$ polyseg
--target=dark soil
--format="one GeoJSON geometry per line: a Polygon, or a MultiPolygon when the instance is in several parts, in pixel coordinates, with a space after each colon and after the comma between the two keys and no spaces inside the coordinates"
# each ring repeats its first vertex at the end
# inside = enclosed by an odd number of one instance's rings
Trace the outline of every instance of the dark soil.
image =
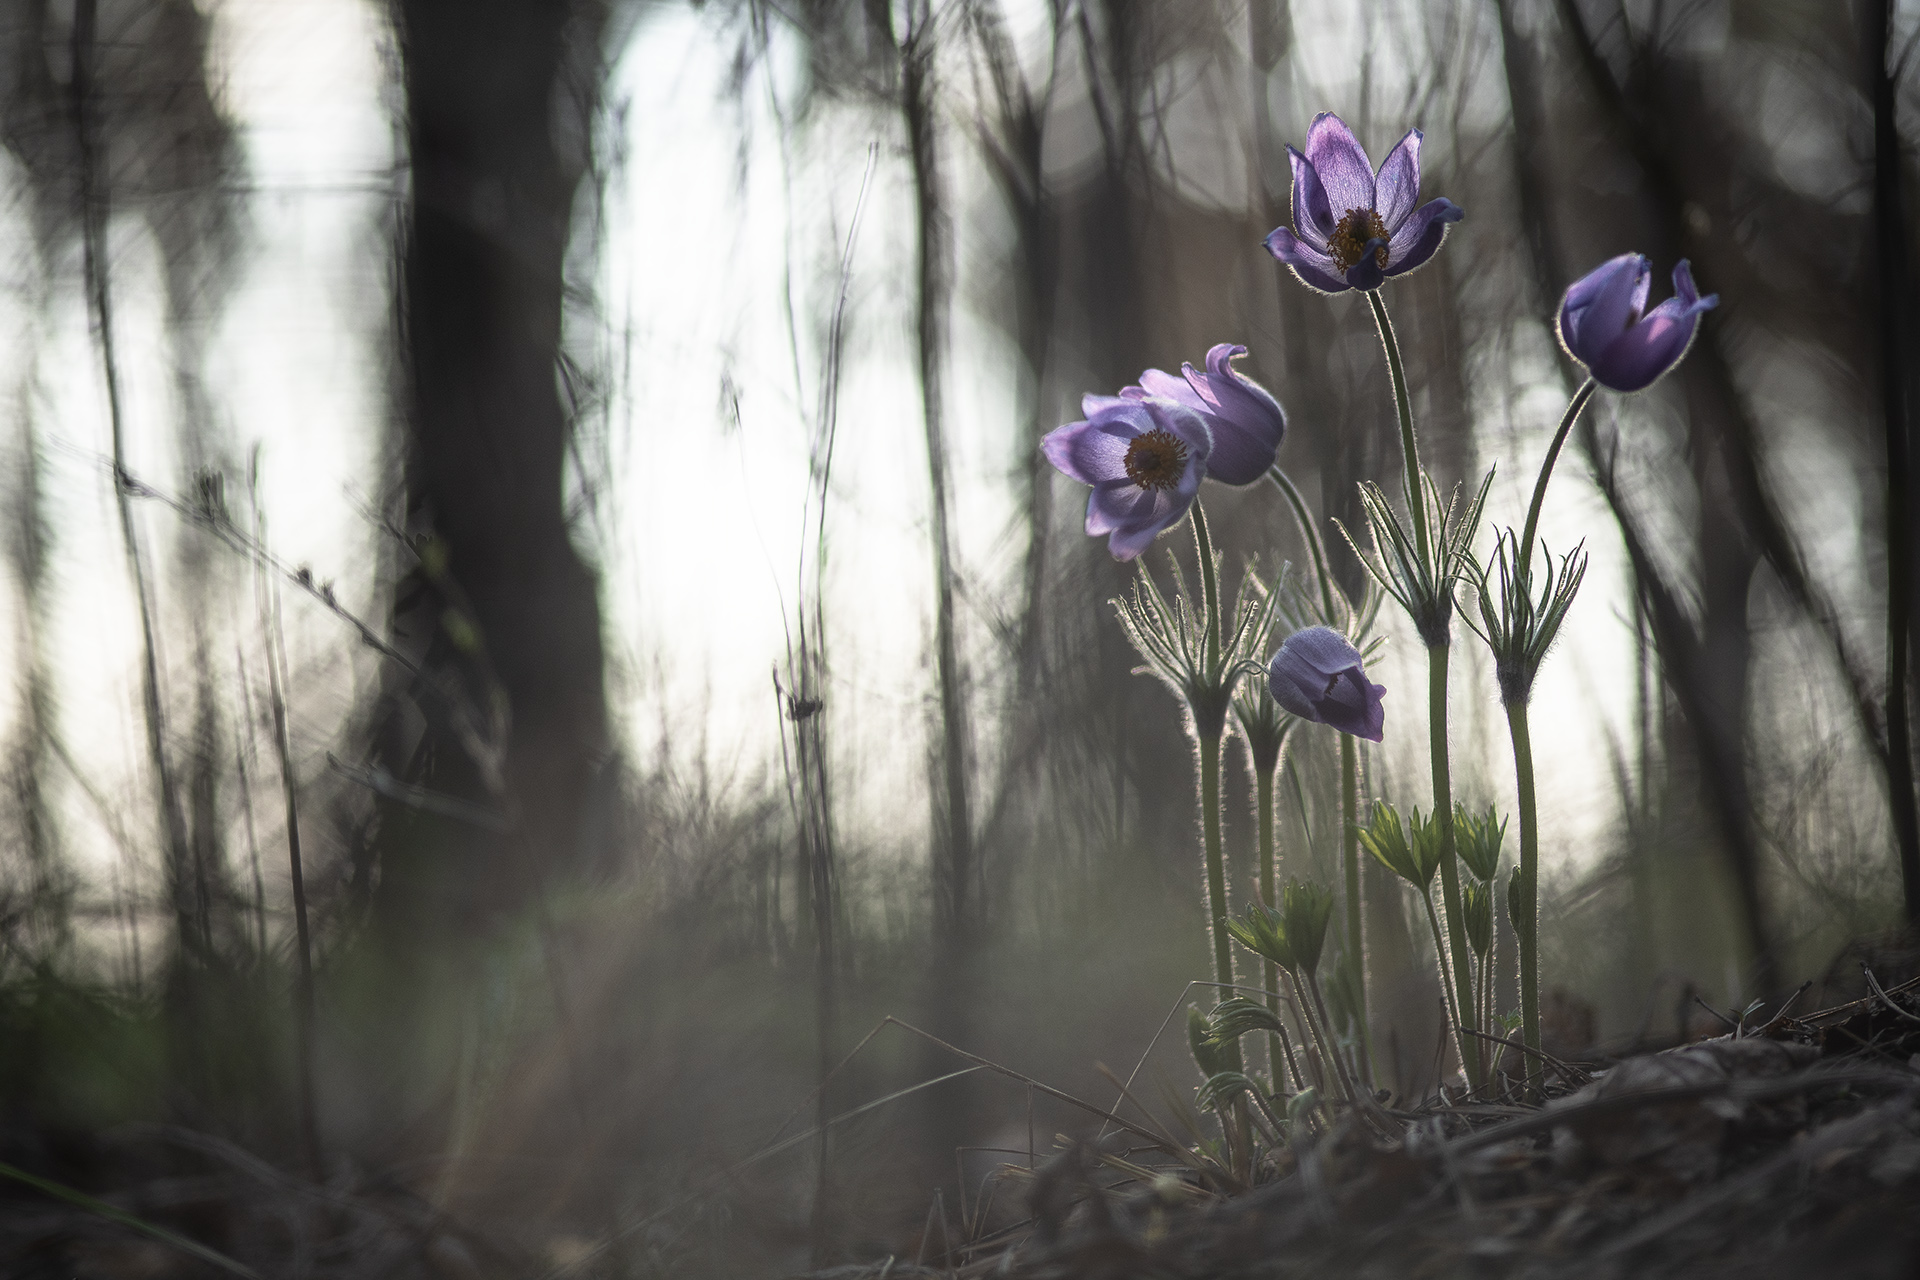
{"type": "Polygon", "coordinates": [[[991,1276],[1025,1280],[1222,1280],[1233,1277],[1697,1277],[1910,1279],[1920,1275],[1920,982],[1910,982],[1816,1014],[1788,1016],[1673,1049],[1585,1067],[1559,1064],[1542,1105],[1447,1100],[1391,1115],[1391,1131],[1348,1112],[1274,1155],[1250,1189],[1209,1185],[1208,1172],[1125,1141],[1075,1145],[1035,1171],[1009,1170],[1028,1186],[1028,1220],[941,1258],[812,1272],[813,1280],[991,1276]]]}
{"type": "MultiPolygon", "coordinates": [[[[1498,1099],[1450,1097],[1365,1118],[1341,1108],[1296,1127],[1294,1140],[1264,1153],[1249,1184],[1192,1149],[1127,1133],[1063,1148],[1037,1167],[1007,1166],[996,1203],[1025,1207],[971,1229],[939,1220],[899,1254],[808,1273],[810,1280],[1007,1277],[1011,1280],[1210,1280],[1235,1277],[1583,1277],[1898,1278],[1920,1277],[1920,978],[1808,1015],[1781,1012],[1765,1023],[1661,1052],[1551,1066],[1542,1101],[1526,1101],[1512,1080],[1498,1099]]],[[[19,1119],[0,1128],[0,1276],[8,1280],[187,1280],[224,1275],[352,1280],[446,1280],[600,1274],[617,1255],[583,1245],[577,1267],[508,1243],[530,1223],[457,1224],[406,1186],[342,1168],[318,1180],[279,1170],[231,1144],[190,1130],[141,1125],[99,1134],[50,1132],[19,1119]]],[[[673,1276],[677,1268],[657,1254],[640,1271],[673,1276]]]]}

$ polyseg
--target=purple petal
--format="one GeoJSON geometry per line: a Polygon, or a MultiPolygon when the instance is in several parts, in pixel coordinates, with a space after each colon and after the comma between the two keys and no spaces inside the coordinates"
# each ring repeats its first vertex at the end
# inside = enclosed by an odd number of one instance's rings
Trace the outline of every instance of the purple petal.
{"type": "Polygon", "coordinates": [[[1356,262],[1345,272],[1345,278],[1350,287],[1362,290],[1376,289],[1384,281],[1386,273],[1379,265],[1376,250],[1389,241],[1379,237],[1369,239],[1363,247],[1356,262]]]}
{"type": "Polygon", "coordinates": [[[1347,669],[1361,666],[1362,656],[1346,637],[1331,627],[1320,625],[1293,632],[1283,644],[1283,650],[1306,669],[1324,679],[1347,669]]]}
{"type": "Polygon", "coordinates": [[[1373,209],[1375,204],[1375,186],[1372,166],[1364,150],[1344,123],[1332,113],[1320,113],[1310,126],[1305,153],[1325,192],[1334,221],[1351,209],[1373,209]]]}
{"type": "Polygon", "coordinates": [[[1184,378],[1174,376],[1158,369],[1150,369],[1142,373],[1140,390],[1143,394],[1173,400],[1194,411],[1204,413],[1212,411],[1212,405],[1184,378]]]}
{"type": "Polygon", "coordinates": [[[1319,717],[1307,695],[1307,690],[1301,686],[1293,669],[1282,661],[1285,656],[1284,651],[1276,654],[1269,667],[1269,689],[1276,702],[1286,711],[1302,719],[1318,722],[1319,717]]]}
{"type": "Polygon", "coordinates": [[[1123,476],[1117,480],[1108,480],[1095,485],[1089,497],[1085,527],[1089,536],[1103,536],[1117,529],[1133,527],[1144,518],[1151,518],[1153,493],[1141,488],[1123,476]]]}
{"type": "Polygon", "coordinates": [[[1097,485],[1125,475],[1124,460],[1128,442],[1100,429],[1089,421],[1069,423],[1048,433],[1041,442],[1042,451],[1050,463],[1068,477],[1081,483],[1097,485]]]}
{"type": "Polygon", "coordinates": [[[1376,742],[1383,741],[1384,713],[1382,702],[1386,688],[1369,683],[1358,666],[1341,673],[1330,686],[1320,705],[1323,721],[1338,731],[1376,742]]]}
{"type": "Polygon", "coordinates": [[[1703,300],[1699,294],[1691,273],[1689,260],[1684,258],[1676,263],[1671,276],[1675,291],[1675,298],[1685,307],[1702,311],[1710,309],[1718,305],[1717,293],[1703,300]]]}
{"type": "Polygon", "coordinates": [[[1207,463],[1209,477],[1231,485],[1247,485],[1259,480],[1271,467],[1287,426],[1284,411],[1269,391],[1232,369],[1232,360],[1247,353],[1243,345],[1221,343],[1210,349],[1207,359],[1208,372],[1201,374],[1188,365],[1183,370],[1194,391],[1211,403],[1212,452],[1207,463]]]}
{"type": "Polygon", "coordinates": [[[1135,527],[1115,531],[1109,537],[1109,552],[1116,561],[1130,561],[1146,551],[1157,537],[1186,513],[1183,505],[1172,517],[1163,521],[1156,519],[1145,521],[1135,527]]]}
{"type": "Polygon", "coordinates": [[[1384,714],[1381,704],[1386,688],[1368,683],[1358,653],[1346,638],[1326,626],[1308,628],[1289,636],[1269,663],[1269,688],[1276,701],[1291,713],[1376,742],[1383,738],[1384,714]]]}
{"type": "Polygon", "coordinates": [[[1700,314],[1717,306],[1717,295],[1700,298],[1688,278],[1686,293],[1661,303],[1643,319],[1607,346],[1587,367],[1597,383],[1619,392],[1634,392],[1644,389],[1681,362],[1698,331],[1700,314]],[[1684,296],[1692,293],[1691,304],[1684,296]]]}
{"type": "Polygon", "coordinates": [[[1644,306],[1650,268],[1645,256],[1627,253],[1601,264],[1568,287],[1559,313],[1558,324],[1561,342],[1573,359],[1590,366],[1614,339],[1620,336],[1644,306]]]}
{"type": "Polygon", "coordinates": [[[1297,150],[1289,145],[1287,149],[1292,170],[1292,215],[1296,231],[1302,239],[1316,249],[1324,252],[1337,224],[1331,213],[1326,193],[1312,164],[1297,150]]]}
{"type": "Polygon", "coordinates": [[[1127,520],[1113,529],[1109,537],[1109,552],[1118,560],[1131,560],[1147,549],[1155,538],[1182,519],[1194,501],[1205,466],[1195,464],[1190,458],[1188,471],[1178,486],[1171,490],[1143,491],[1146,502],[1135,507],[1127,520]]]}
{"type": "Polygon", "coordinates": [[[1388,264],[1383,274],[1389,277],[1403,275],[1423,265],[1438,250],[1451,224],[1462,219],[1464,211],[1443,196],[1429,202],[1413,212],[1394,232],[1388,246],[1388,264]]]}
{"type": "Polygon", "coordinates": [[[1418,128],[1408,131],[1383,162],[1376,179],[1376,209],[1390,233],[1396,231],[1416,206],[1420,179],[1420,150],[1423,134],[1418,128]]]}
{"type": "Polygon", "coordinates": [[[1329,294],[1343,292],[1350,287],[1336,270],[1332,258],[1301,241],[1288,228],[1275,229],[1267,238],[1264,245],[1272,255],[1289,267],[1301,282],[1311,288],[1329,294]]]}

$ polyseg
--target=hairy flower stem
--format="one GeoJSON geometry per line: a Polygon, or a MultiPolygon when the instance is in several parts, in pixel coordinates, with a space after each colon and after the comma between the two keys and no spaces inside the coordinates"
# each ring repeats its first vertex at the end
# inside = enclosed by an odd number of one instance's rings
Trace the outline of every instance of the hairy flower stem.
{"type": "Polygon", "coordinates": [[[1430,544],[1421,476],[1409,396],[1399,347],[1383,301],[1377,289],[1365,291],[1387,359],[1401,433],[1407,501],[1415,530],[1417,547],[1422,563],[1427,562],[1430,554],[1430,544]]]}
{"type": "MultiPolygon", "coordinates": [[[[1209,898],[1210,929],[1213,946],[1217,981],[1222,998],[1231,993],[1235,982],[1231,946],[1225,923],[1228,917],[1220,807],[1220,773],[1225,706],[1205,716],[1193,716],[1200,750],[1202,829],[1209,898]]],[[[1201,571],[1206,634],[1204,661],[1208,670],[1218,670],[1221,641],[1221,620],[1219,591],[1210,534],[1201,505],[1196,501],[1192,508],[1192,519],[1201,571]]],[[[1229,1135],[1250,1166],[1252,1147],[1250,1117],[1243,1097],[1233,1104],[1235,1124],[1229,1135]]],[[[1229,1068],[1237,1072],[1245,1070],[1238,1040],[1225,1044],[1229,1068]]]]}
{"type": "MultiPolygon", "coordinates": [[[[1223,719],[1195,710],[1195,729],[1200,747],[1202,829],[1209,897],[1209,919],[1217,979],[1224,999],[1235,982],[1229,936],[1224,926],[1229,913],[1226,895],[1220,807],[1220,774],[1223,719]]],[[[1201,571],[1206,634],[1204,660],[1209,670],[1217,668],[1220,642],[1220,610],[1218,585],[1209,530],[1199,502],[1192,507],[1192,520],[1201,571]]],[[[1238,1045],[1231,1046],[1238,1070],[1238,1045]]]]}
{"type": "MultiPolygon", "coordinates": [[[[1256,765],[1256,806],[1259,860],[1259,891],[1263,903],[1271,907],[1276,901],[1276,852],[1274,826],[1274,767],[1256,765]]],[[[1264,963],[1264,982],[1267,1004],[1277,1022],[1281,1015],[1281,1002],[1278,990],[1279,973],[1277,964],[1269,960],[1264,963]]],[[[1276,1090],[1281,1087],[1286,1059],[1279,1032],[1269,1033],[1270,1078],[1276,1090]]]]}
{"type": "Polygon", "coordinates": [[[1531,562],[1531,551],[1546,490],[1559,454],[1573,425],[1595,392],[1596,384],[1590,376],[1577,390],[1566,409],[1552,441],[1537,478],[1520,544],[1521,563],[1517,568],[1524,577],[1531,562]]]}
{"type": "Polygon", "coordinates": [[[1348,733],[1340,736],[1342,771],[1342,849],[1345,895],[1347,952],[1346,960],[1351,972],[1357,1050],[1363,1075],[1372,1078],[1370,1039],[1365,982],[1366,972],[1357,814],[1358,794],[1358,754],[1356,740],[1348,733]]]}
{"type": "MultiPolygon", "coordinates": [[[[1520,877],[1513,890],[1520,896],[1512,912],[1517,925],[1523,1035],[1528,1050],[1527,1073],[1529,1089],[1538,1089],[1542,1081],[1538,997],[1538,847],[1537,810],[1525,691],[1506,706],[1514,755],[1519,806],[1520,849],[1520,877]]],[[[1560,450],[1579,416],[1595,392],[1596,383],[1590,376],[1578,389],[1567,406],[1539,471],[1521,539],[1518,543],[1515,590],[1520,599],[1530,599],[1532,552],[1545,494],[1560,450]]]]}
{"type": "Polygon", "coordinates": [[[1436,957],[1441,973],[1443,999],[1454,1028],[1454,1037],[1457,1051],[1467,1037],[1459,1032],[1461,1023],[1457,993],[1453,981],[1453,967],[1448,957],[1447,948],[1432,901],[1431,889],[1427,888],[1420,892],[1436,950],[1436,957]]]}
{"type": "MultiPolygon", "coordinates": [[[[1216,980],[1223,998],[1231,994],[1235,980],[1228,934],[1224,925],[1228,915],[1219,806],[1220,788],[1221,739],[1217,733],[1211,734],[1200,734],[1200,756],[1202,823],[1209,905],[1210,928],[1213,945],[1216,980]]],[[[1230,1049],[1237,1056],[1237,1041],[1230,1049]]]]}
{"type": "MultiPolygon", "coordinates": [[[[1370,1077],[1370,1033],[1367,1016],[1365,949],[1362,921],[1357,813],[1358,789],[1358,746],[1350,735],[1341,735],[1342,784],[1342,860],[1346,893],[1347,953],[1351,967],[1362,1054],[1367,1055],[1367,1073],[1370,1077]]],[[[1288,501],[1311,554],[1325,622],[1336,626],[1340,615],[1335,604],[1335,590],[1322,538],[1299,490],[1277,464],[1267,474],[1288,501]]]]}
{"type": "MultiPolygon", "coordinates": [[[[1456,1018],[1464,1017],[1458,1038],[1462,1064],[1470,1085],[1478,1087],[1481,1082],[1478,1045],[1472,1036],[1474,1013],[1469,985],[1472,970],[1463,922],[1454,835],[1447,730],[1447,687],[1449,647],[1442,632],[1437,643],[1429,641],[1430,743],[1434,820],[1439,824],[1443,897],[1452,952],[1456,1018]]],[[[1383,301],[1375,289],[1366,294],[1387,359],[1401,432],[1407,499],[1420,562],[1435,569],[1434,578],[1450,593],[1452,584],[1445,565],[1433,566],[1433,540],[1429,526],[1408,390],[1399,347],[1383,301]]]]}
{"type": "Polygon", "coordinates": [[[1447,687],[1450,645],[1436,645],[1429,648],[1430,726],[1434,822],[1438,825],[1442,850],[1440,868],[1448,937],[1452,956],[1455,1017],[1460,1020],[1458,1038],[1462,1064],[1470,1086],[1477,1089],[1482,1082],[1478,1041],[1468,1033],[1476,1028],[1470,986],[1472,970],[1470,947],[1465,931],[1453,820],[1448,743],[1447,687]]]}
{"type": "Polygon", "coordinates": [[[1515,758],[1520,826],[1520,857],[1518,882],[1514,887],[1520,898],[1512,909],[1518,938],[1523,1038],[1528,1051],[1526,1068],[1529,1090],[1537,1090],[1542,1082],[1538,979],[1538,840],[1534,776],[1527,708],[1525,700],[1509,703],[1506,709],[1515,758]]]}

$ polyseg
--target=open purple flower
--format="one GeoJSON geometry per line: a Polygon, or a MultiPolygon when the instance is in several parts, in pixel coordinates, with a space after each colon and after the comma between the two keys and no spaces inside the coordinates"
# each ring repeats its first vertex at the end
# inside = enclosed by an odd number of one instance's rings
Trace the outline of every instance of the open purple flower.
{"type": "Polygon", "coordinates": [[[1273,463],[1286,428],[1285,412],[1269,391],[1232,369],[1232,361],[1247,353],[1244,345],[1222,343],[1211,347],[1206,358],[1207,373],[1197,372],[1191,364],[1182,364],[1182,379],[1152,368],[1141,375],[1141,386],[1123,389],[1122,397],[1159,396],[1179,402],[1202,416],[1210,431],[1214,449],[1207,463],[1207,475],[1230,485],[1249,485],[1262,478],[1273,463]]]}
{"type": "Polygon", "coordinates": [[[1337,730],[1376,742],[1383,739],[1384,717],[1382,702],[1386,688],[1368,682],[1359,651],[1340,633],[1327,626],[1314,626],[1292,633],[1269,663],[1269,690],[1281,707],[1302,719],[1329,724],[1337,730]]]}
{"type": "Polygon", "coordinates": [[[1305,155],[1291,147],[1293,230],[1278,228],[1265,239],[1266,248],[1308,286],[1327,293],[1376,289],[1386,278],[1403,274],[1423,265],[1438,250],[1450,223],[1460,220],[1464,211],[1443,197],[1418,207],[1420,129],[1409,130],[1376,172],[1349,128],[1333,113],[1320,113],[1310,126],[1305,155]]]}
{"type": "Polygon", "coordinates": [[[1199,414],[1176,400],[1150,395],[1113,397],[1088,394],[1081,403],[1087,418],[1058,428],[1043,438],[1042,449],[1049,461],[1068,477],[1094,487],[1087,507],[1086,530],[1090,536],[1109,535],[1109,550],[1117,560],[1131,560],[1145,550],[1156,536],[1179,521],[1194,501],[1213,446],[1208,426],[1199,414]]]}
{"type": "Polygon", "coordinates": [[[1682,360],[1698,329],[1700,315],[1718,305],[1718,295],[1699,296],[1687,260],[1681,259],[1672,272],[1675,295],[1643,315],[1649,290],[1650,264],[1644,255],[1628,254],[1612,258],[1573,283],[1566,291],[1556,324],[1560,339],[1568,354],[1585,366],[1598,384],[1619,392],[1636,392],[1650,385],[1682,360]]]}

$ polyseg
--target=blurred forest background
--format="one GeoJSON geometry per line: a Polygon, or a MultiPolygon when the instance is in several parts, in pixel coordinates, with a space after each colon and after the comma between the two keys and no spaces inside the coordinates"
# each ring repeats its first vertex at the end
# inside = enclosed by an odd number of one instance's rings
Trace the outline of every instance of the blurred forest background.
{"type": "MultiPolygon", "coordinates": [[[[815,1088],[886,1014],[1102,1105],[1207,970],[1189,746],[1168,692],[1142,677],[1106,603],[1133,575],[1081,531],[1083,497],[1035,449],[1078,403],[1236,340],[1292,418],[1280,460],[1327,516],[1357,526],[1356,482],[1398,470],[1387,375],[1365,306],[1302,289],[1259,246],[1290,215],[1286,151],[1321,109],[1341,113],[1378,161],[1409,126],[1425,129],[1423,190],[1467,211],[1432,264],[1389,287],[1430,465],[1446,485],[1498,468],[1489,515],[1513,523],[1575,375],[1552,337],[1560,291],[1610,255],[1648,253],[1659,297],[1678,257],[1722,300],[1681,369],[1644,396],[1600,396],[1563,463],[1542,530],[1557,550],[1585,538],[1595,567],[1535,695],[1542,754],[1545,973],[1567,1050],[1672,1042],[1698,1015],[1785,993],[1920,910],[1907,688],[1915,544],[1911,490],[1920,6],[1888,0],[707,0],[14,0],[0,11],[0,774],[0,1159],[98,1188],[47,1133],[165,1121],[331,1179],[370,1169],[581,1274],[771,1274],[815,1259],[909,1251],[930,1204],[985,1221],[983,1177],[1083,1119],[992,1073],[943,1082],[739,1167],[777,1137],[968,1064],[893,1026],[815,1088]]],[[[1396,1089],[1433,1086],[1438,994],[1396,884],[1368,872],[1370,956],[1396,1089]]],[[[1421,646],[1396,617],[1374,678],[1388,687],[1386,743],[1367,752],[1366,794],[1422,801],[1421,646]]],[[[1457,627],[1456,794],[1510,809],[1512,777],[1486,655],[1457,627]]],[[[1333,735],[1309,725],[1292,738],[1283,867],[1330,882],[1338,826],[1333,735]]],[[[1268,489],[1206,493],[1229,570],[1304,559],[1297,533],[1268,489]]],[[[1139,1085],[1154,1100],[1198,1083],[1178,1034],[1160,1037],[1139,1085]]],[[[1239,897],[1253,839],[1244,756],[1233,757],[1227,826],[1239,897]]],[[[1361,566],[1336,538],[1336,572],[1357,588],[1361,566]]]]}

